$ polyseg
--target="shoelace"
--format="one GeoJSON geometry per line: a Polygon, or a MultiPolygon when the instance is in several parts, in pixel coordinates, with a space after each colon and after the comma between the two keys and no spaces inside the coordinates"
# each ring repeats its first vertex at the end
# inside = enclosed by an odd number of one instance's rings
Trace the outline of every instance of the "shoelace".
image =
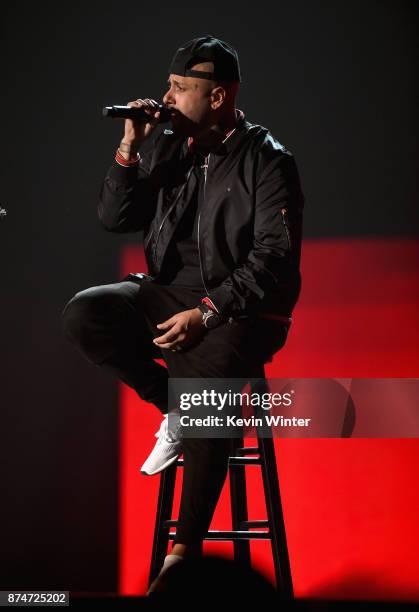
{"type": "Polygon", "coordinates": [[[159,430],[155,433],[155,437],[158,438],[162,437],[161,438],[158,443],[160,443],[164,440],[169,443],[173,443],[177,441],[172,438],[167,430],[168,424],[168,417],[165,417],[160,426],[159,430]]]}

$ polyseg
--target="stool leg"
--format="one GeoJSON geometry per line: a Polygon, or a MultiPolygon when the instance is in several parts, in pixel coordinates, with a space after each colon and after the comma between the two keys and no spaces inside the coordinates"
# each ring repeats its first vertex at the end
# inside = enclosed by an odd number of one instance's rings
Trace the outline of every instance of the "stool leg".
{"type": "MultiPolygon", "coordinates": [[[[241,530],[240,523],[248,520],[245,465],[241,466],[229,466],[230,486],[231,513],[232,519],[232,530],[241,530]]],[[[249,540],[236,540],[233,542],[234,550],[234,560],[251,567],[250,544],[249,540]]],[[[243,446],[243,438],[231,438],[231,453],[234,457],[236,447],[243,446]]]]}
{"type": "Polygon", "coordinates": [[[168,548],[170,527],[164,527],[164,522],[171,519],[176,478],[177,463],[175,462],[161,473],[155,525],[149,577],[149,586],[159,573],[164,561],[168,548]]]}
{"type": "Polygon", "coordinates": [[[273,438],[260,437],[258,441],[260,451],[262,475],[267,509],[267,514],[270,527],[271,537],[272,552],[275,570],[277,588],[281,599],[288,600],[294,599],[292,579],[285,528],[279,485],[275,453],[273,438]]]}
{"type": "MultiPolygon", "coordinates": [[[[272,428],[266,424],[257,427],[258,444],[260,453],[261,467],[267,514],[270,529],[272,553],[275,571],[276,583],[280,598],[284,600],[292,600],[294,597],[291,571],[286,536],[285,526],[281,500],[274,444],[272,436],[272,428]]],[[[256,378],[251,381],[252,392],[261,393],[269,391],[269,386],[264,375],[264,370],[261,369],[256,378]]],[[[262,410],[255,406],[255,416],[261,416],[262,410]]]]}

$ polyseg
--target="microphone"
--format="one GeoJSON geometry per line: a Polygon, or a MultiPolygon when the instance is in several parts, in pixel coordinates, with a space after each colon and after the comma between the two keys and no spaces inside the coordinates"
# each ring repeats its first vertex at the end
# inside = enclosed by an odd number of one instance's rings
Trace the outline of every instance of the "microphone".
{"type": "MultiPolygon", "coordinates": [[[[145,112],[144,107],[136,107],[115,105],[113,106],[108,106],[103,108],[102,113],[104,117],[113,118],[127,118],[138,122],[147,123],[154,117],[145,112]]],[[[160,111],[160,116],[158,119],[158,123],[170,122],[172,110],[164,105],[159,105],[150,108],[160,111]]]]}

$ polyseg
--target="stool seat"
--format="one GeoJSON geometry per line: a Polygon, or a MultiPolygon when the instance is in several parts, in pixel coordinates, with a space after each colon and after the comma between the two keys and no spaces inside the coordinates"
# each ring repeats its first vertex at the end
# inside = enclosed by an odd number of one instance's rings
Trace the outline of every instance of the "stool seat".
{"type": "MultiPolygon", "coordinates": [[[[251,567],[250,540],[270,540],[277,588],[280,599],[289,601],[294,598],[292,580],[281,499],[275,453],[271,427],[260,427],[256,426],[258,446],[247,447],[243,445],[243,438],[231,438],[231,449],[229,457],[229,471],[232,530],[209,530],[203,540],[224,541],[232,541],[234,548],[234,560],[251,567]],[[246,477],[246,466],[259,466],[261,470],[267,516],[267,520],[248,520],[246,477]],[[251,529],[263,529],[265,531],[255,531],[251,529]]],[[[169,540],[174,540],[177,535],[169,530],[177,526],[177,521],[172,519],[172,511],[177,469],[183,467],[183,459],[179,459],[161,473],[149,579],[149,585],[157,577],[167,553],[169,540]]],[[[263,365],[257,370],[257,377],[249,379],[252,392],[265,392],[268,388],[263,365]]]]}

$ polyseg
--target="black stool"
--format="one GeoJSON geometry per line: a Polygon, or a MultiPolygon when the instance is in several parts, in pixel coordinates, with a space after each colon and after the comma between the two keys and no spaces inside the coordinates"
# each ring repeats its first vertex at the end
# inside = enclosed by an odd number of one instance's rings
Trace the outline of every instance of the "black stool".
{"type": "MultiPolygon", "coordinates": [[[[231,438],[231,452],[229,458],[229,471],[232,527],[231,531],[209,530],[203,540],[234,541],[234,560],[251,566],[250,540],[270,540],[275,571],[276,585],[280,598],[286,600],[293,600],[293,588],[280,493],[273,438],[265,436],[272,433],[270,426],[256,427],[258,447],[244,447],[242,438],[231,438]],[[261,469],[267,514],[267,520],[248,520],[248,514],[245,465],[259,465],[261,469]],[[251,531],[251,528],[268,528],[264,531],[251,531]]],[[[149,585],[156,578],[163,564],[167,552],[169,540],[174,540],[176,534],[170,532],[170,527],[176,527],[177,521],[171,520],[177,467],[183,467],[183,460],[179,459],[161,473],[149,579],[149,585]]],[[[251,393],[262,393],[269,390],[265,377],[264,365],[262,365],[254,378],[250,379],[251,393]]]]}

